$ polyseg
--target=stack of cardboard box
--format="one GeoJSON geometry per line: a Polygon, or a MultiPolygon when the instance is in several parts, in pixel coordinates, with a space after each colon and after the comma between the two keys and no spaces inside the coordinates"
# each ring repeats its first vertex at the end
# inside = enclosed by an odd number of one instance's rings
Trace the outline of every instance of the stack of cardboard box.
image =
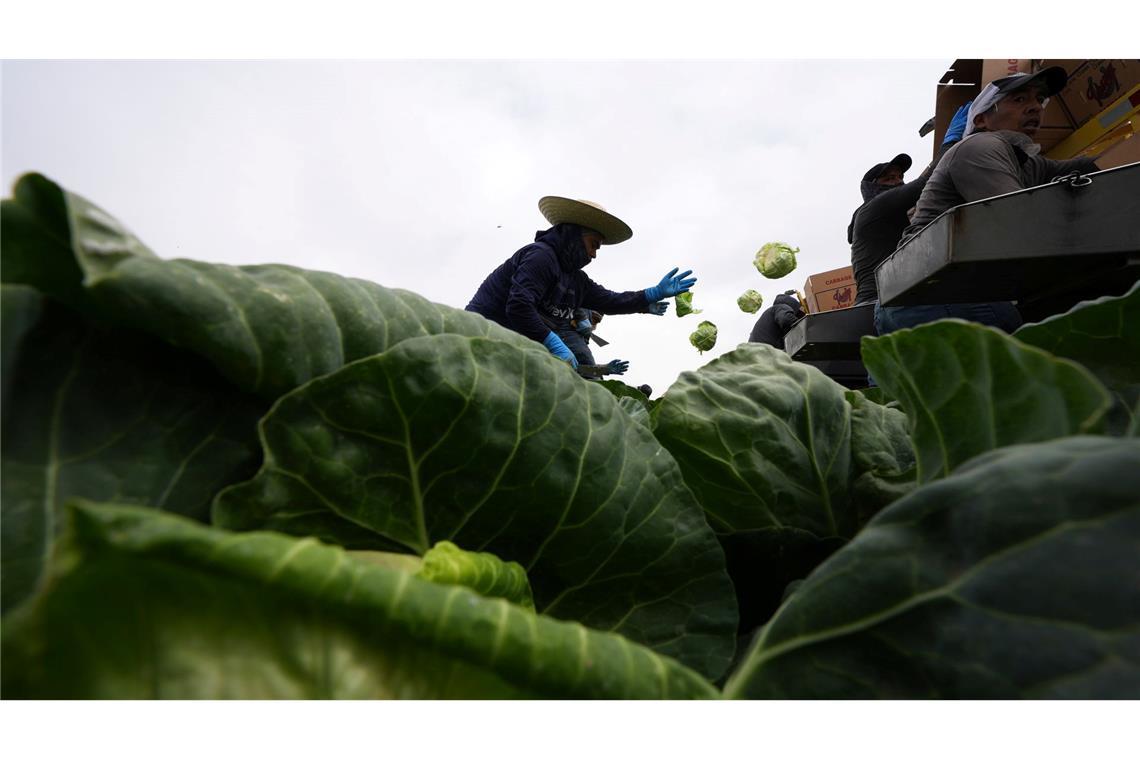
{"type": "Polygon", "coordinates": [[[936,157],[950,120],[958,107],[975,97],[986,83],[1013,73],[1038,71],[1048,66],[1062,66],[1070,77],[1066,88],[1050,101],[1044,112],[1042,124],[1035,139],[1042,147],[1043,153],[1053,158],[1063,159],[1086,154],[1095,155],[1111,147],[1112,151],[1097,163],[1103,169],[1140,161],[1140,138],[1132,138],[1133,132],[1140,132],[1140,60],[1127,59],[1055,60],[1023,59],[960,59],[955,61],[939,82],[936,100],[934,153],[936,157]]]}

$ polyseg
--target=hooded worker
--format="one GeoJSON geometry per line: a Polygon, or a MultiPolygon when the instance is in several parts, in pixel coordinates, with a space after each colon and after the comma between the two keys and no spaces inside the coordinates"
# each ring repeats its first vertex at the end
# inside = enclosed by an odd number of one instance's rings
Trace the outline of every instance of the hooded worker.
{"type": "Polygon", "coordinates": [[[785,349],[785,336],[795,322],[804,316],[804,312],[795,290],[789,290],[775,297],[773,305],[764,310],[756,321],[749,337],[749,342],[765,343],[781,350],[785,349]]]}
{"type": "MultiPolygon", "coordinates": [[[[689,290],[697,280],[690,277],[691,270],[679,274],[676,267],[655,285],[642,290],[613,292],[597,284],[581,270],[597,256],[600,245],[614,245],[630,239],[632,231],[627,224],[594,202],[547,195],[539,200],[539,210],[552,226],[536,233],[534,242],[520,249],[487,276],[466,308],[543,344],[553,355],[577,368],[578,361],[557,332],[569,328],[575,309],[586,308],[605,314],[649,313],[662,316],[669,305],[663,300],[689,290]]],[[[607,366],[611,374],[623,374],[629,363],[615,360],[607,366]]]]}

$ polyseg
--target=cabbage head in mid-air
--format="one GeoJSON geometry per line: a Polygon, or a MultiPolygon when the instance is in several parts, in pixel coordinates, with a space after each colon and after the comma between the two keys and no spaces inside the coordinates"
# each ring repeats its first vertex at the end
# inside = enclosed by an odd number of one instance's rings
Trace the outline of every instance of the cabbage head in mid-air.
{"type": "Polygon", "coordinates": [[[677,317],[683,317],[689,314],[700,314],[703,310],[692,308],[692,301],[693,295],[692,291],[687,291],[677,295],[675,299],[677,307],[677,317]]]}
{"type": "Polygon", "coordinates": [[[771,242],[764,245],[755,255],[754,264],[760,273],[767,278],[774,279],[782,278],[793,271],[797,265],[795,254],[799,252],[800,248],[793,248],[782,242],[771,242]]]}
{"type": "Polygon", "coordinates": [[[696,330],[689,337],[691,343],[701,353],[712,349],[715,345],[717,337],[717,329],[716,325],[708,321],[702,321],[696,330]]]}
{"type": "Polygon", "coordinates": [[[763,302],[763,298],[761,294],[753,289],[747,289],[737,300],[738,306],[743,312],[753,314],[759,310],[763,302]]]}

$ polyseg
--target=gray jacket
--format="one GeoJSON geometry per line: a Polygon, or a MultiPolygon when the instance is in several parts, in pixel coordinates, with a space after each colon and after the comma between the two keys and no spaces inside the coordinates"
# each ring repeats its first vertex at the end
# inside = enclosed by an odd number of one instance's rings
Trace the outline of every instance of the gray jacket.
{"type": "Polygon", "coordinates": [[[1050,182],[1055,177],[1078,171],[1082,173],[1097,171],[1097,167],[1091,158],[1052,160],[1039,155],[1040,147],[1028,136],[1020,132],[1003,130],[994,132],[981,132],[972,134],[949,150],[941,159],[919,197],[911,223],[904,231],[900,246],[945,211],[958,205],[1009,193],[1050,182]]]}

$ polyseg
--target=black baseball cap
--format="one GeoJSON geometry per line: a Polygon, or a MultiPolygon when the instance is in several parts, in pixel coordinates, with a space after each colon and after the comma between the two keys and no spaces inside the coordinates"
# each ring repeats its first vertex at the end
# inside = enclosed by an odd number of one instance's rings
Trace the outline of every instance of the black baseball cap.
{"type": "Polygon", "coordinates": [[[998,79],[990,83],[1002,94],[1033,84],[1041,88],[1043,96],[1050,97],[1063,90],[1067,82],[1068,76],[1064,68],[1059,66],[1052,66],[1032,74],[1026,73],[1019,73],[998,79]]]}
{"type": "Polygon", "coordinates": [[[868,182],[876,180],[887,167],[892,166],[899,168],[901,173],[908,171],[912,164],[912,158],[908,155],[904,153],[896,156],[888,162],[880,163],[875,165],[864,175],[863,180],[868,182]]]}

